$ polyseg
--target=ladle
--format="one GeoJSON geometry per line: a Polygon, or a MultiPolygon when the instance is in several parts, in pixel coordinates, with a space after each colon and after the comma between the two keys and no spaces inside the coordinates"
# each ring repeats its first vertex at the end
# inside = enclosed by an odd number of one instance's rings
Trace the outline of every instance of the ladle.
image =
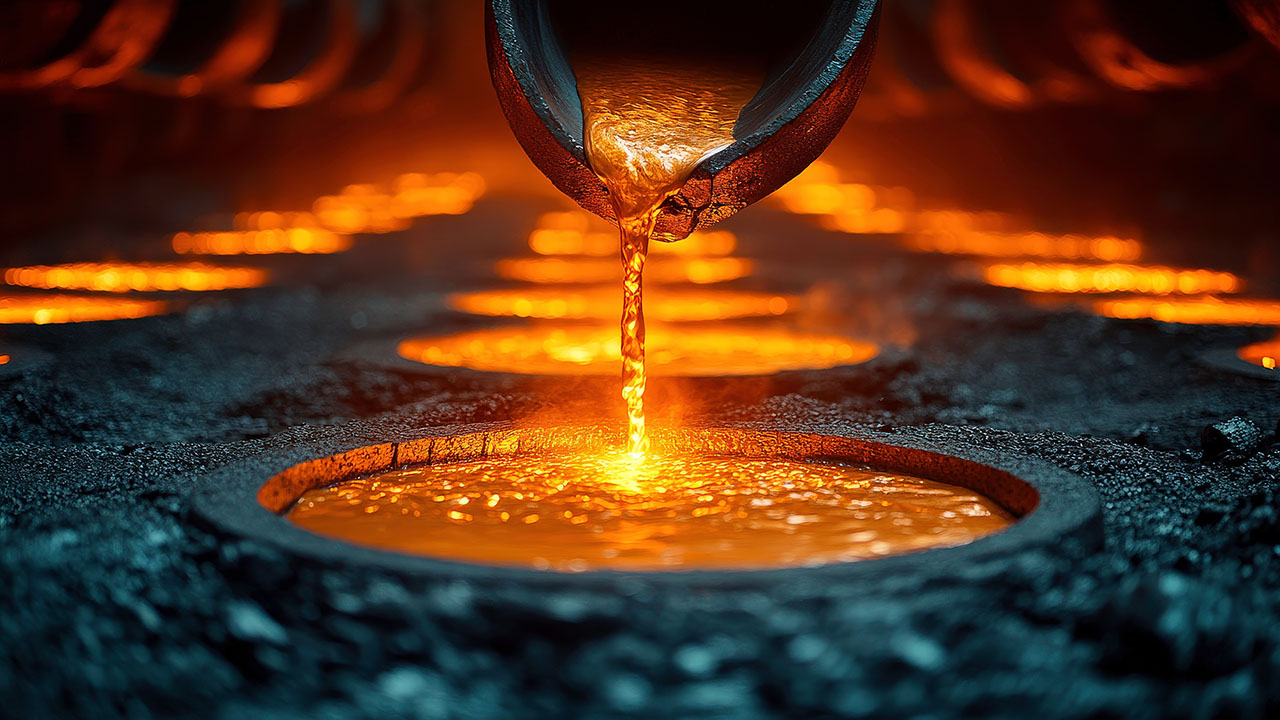
{"type": "Polygon", "coordinates": [[[852,110],[864,85],[874,49],[879,0],[795,0],[782,6],[767,0],[720,0],[692,3],[669,0],[604,3],[585,0],[489,0],[486,24],[489,64],[494,87],[511,127],[527,154],[556,187],[589,211],[616,223],[605,185],[589,167],[584,150],[583,116],[571,59],[586,48],[594,54],[640,50],[695,61],[708,58],[764,64],[768,71],[762,88],[742,112],[734,131],[735,143],[703,160],[681,190],[662,205],[654,236],[665,241],[679,239],[722,220],[771,193],[810,164],[835,137],[852,110]]]}

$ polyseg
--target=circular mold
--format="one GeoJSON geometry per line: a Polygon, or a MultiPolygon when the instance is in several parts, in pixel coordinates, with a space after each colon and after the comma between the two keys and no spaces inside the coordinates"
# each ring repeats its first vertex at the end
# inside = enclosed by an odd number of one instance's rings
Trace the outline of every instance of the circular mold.
{"type": "Polygon", "coordinates": [[[1032,551],[1069,547],[1096,548],[1102,540],[1100,503],[1094,488],[1080,478],[1006,449],[926,437],[895,437],[871,431],[797,432],[748,428],[653,428],[654,447],[679,452],[851,463],[920,477],[974,490],[1009,511],[1019,520],[1003,531],[963,545],[875,559],[810,567],[750,570],[602,570],[568,574],[521,567],[481,565],[367,548],[309,532],[291,523],[283,514],[305,491],[410,465],[459,462],[503,455],[557,452],[588,452],[622,444],[623,428],[612,426],[515,427],[507,424],[433,429],[430,434],[410,439],[372,443],[346,428],[334,436],[251,457],[214,473],[192,499],[193,515],[218,532],[255,539],[320,563],[353,564],[402,573],[481,580],[588,582],[636,576],[660,582],[698,580],[750,584],[790,577],[855,579],[909,575],[948,575],[977,563],[1032,551]]]}

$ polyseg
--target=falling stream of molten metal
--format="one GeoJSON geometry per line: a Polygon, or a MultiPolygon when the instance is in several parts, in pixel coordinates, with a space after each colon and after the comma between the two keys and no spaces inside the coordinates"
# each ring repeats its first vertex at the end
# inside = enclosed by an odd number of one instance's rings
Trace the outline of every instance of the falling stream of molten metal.
{"type": "Polygon", "coordinates": [[[751,100],[760,84],[758,78],[737,73],[668,66],[651,62],[585,62],[576,68],[583,109],[586,153],[592,167],[608,188],[621,233],[621,252],[624,268],[622,321],[623,395],[628,407],[629,427],[627,450],[632,456],[643,456],[648,449],[643,402],[646,380],[644,347],[643,272],[650,239],[662,202],[678,191],[701,160],[733,143],[733,127],[742,108],[751,100]]]}

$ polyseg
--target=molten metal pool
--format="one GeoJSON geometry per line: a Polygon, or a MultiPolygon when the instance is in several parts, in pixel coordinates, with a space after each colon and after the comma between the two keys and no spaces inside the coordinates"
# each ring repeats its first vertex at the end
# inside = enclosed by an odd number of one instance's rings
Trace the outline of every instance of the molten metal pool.
{"type": "MultiPolygon", "coordinates": [[[[875,357],[880,349],[874,344],[841,336],[728,322],[705,326],[650,325],[647,340],[647,360],[649,376],[713,376],[762,375],[791,370],[820,369],[863,363],[875,357]]],[[[399,344],[398,352],[403,358],[431,365],[468,368],[479,371],[553,375],[616,375],[621,362],[617,328],[610,326],[559,324],[491,328],[440,336],[409,339],[399,344]]]]}
{"type": "Polygon", "coordinates": [[[1008,527],[1014,518],[997,504],[971,490],[907,475],[781,458],[758,459],[702,454],[664,454],[637,461],[619,449],[586,454],[557,453],[492,457],[484,460],[399,469],[305,492],[289,512],[287,518],[306,530],[369,547],[481,564],[520,566],[571,572],[594,570],[753,569],[825,565],[965,544],[1008,527]]]}

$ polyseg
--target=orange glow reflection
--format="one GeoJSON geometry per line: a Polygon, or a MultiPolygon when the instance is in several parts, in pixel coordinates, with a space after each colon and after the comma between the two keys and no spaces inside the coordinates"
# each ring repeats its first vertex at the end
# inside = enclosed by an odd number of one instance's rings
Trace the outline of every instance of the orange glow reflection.
{"type": "Polygon", "coordinates": [[[241,267],[223,267],[199,263],[76,263],[63,265],[18,267],[5,270],[4,281],[11,285],[45,289],[68,289],[112,292],[189,291],[204,291],[256,287],[266,284],[269,278],[267,271],[259,268],[241,267]]]}
{"type": "Polygon", "coordinates": [[[83,296],[59,294],[37,294],[33,295],[0,295],[0,324],[53,324],[141,318],[166,313],[169,305],[162,301],[137,299],[109,296],[83,296]]]}
{"type": "Polygon", "coordinates": [[[347,185],[338,195],[321,196],[313,202],[312,212],[323,226],[341,234],[370,233],[385,233],[406,229],[413,218],[431,215],[454,215],[466,213],[485,191],[485,181],[477,173],[412,173],[399,175],[389,191],[371,183],[347,185]]]}
{"type": "Polygon", "coordinates": [[[1280,325],[1280,300],[1226,299],[1211,297],[1183,298],[1138,298],[1098,301],[1093,306],[1096,313],[1109,317],[1123,319],[1151,319],[1171,323],[1219,325],[1280,325]]]}
{"type": "MultiPolygon", "coordinates": [[[[544,213],[529,238],[529,247],[538,255],[584,255],[594,257],[613,257],[619,254],[619,239],[617,229],[583,211],[544,213]]],[[[651,255],[666,255],[722,256],[731,254],[737,247],[737,237],[730,231],[719,230],[715,231],[696,231],[681,241],[650,243],[651,255]]]]}
{"type": "Polygon", "coordinates": [[[857,183],[842,182],[839,170],[829,162],[818,160],[811,164],[784,186],[775,191],[774,196],[788,211],[801,214],[829,215],[852,210],[868,210],[878,207],[889,207],[906,210],[914,207],[916,200],[914,194],[909,189],[900,187],[878,187],[857,183]]]}
{"type": "Polygon", "coordinates": [[[605,568],[631,570],[760,568],[823,565],[964,544],[1007,527],[1013,518],[994,502],[967,489],[907,475],[778,458],[756,459],[709,455],[651,454],[641,462],[620,449],[593,454],[520,455],[401,469],[306,492],[286,515],[291,522],[312,532],[378,548],[468,562],[573,572],[605,568]]]}
{"type": "Polygon", "coordinates": [[[1199,269],[1183,270],[1159,266],[1143,266],[1127,264],[1083,265],[1063,263],[1034,263],[1008,264],[998,263],[984,267],[984,280],[992,285],[1046,293],[1103,293],[1132,292],[1157,295],[1215,293],[1234,293],[1242,289],[1243,282],[1232,273],[1199,269]]]}
{"type": "MultiPolygon", "coordinates": [[[[647,327],[646,358],[649,376],[708,376],[763,375],[790,370],[819,369],[865,362],[879,354],[876,345],[844,337],[724,322],[713,327],[657,325],[647,327]]],[[[436,337],[414,338],[401,343],[397,352],[407,359],[431,365],[468,368],[482,371],[554,375],[616,375],[622,359],[617,328],[610,326],[567,326],[494,327],[436,337]]]]}
{"type": "Polygon", "coordinates": [[[174,235],[171,242],[174,251],[180,254],[230,255],[247,254],[277,254],[288,253],[311,254],[328,254],[346,251],[352,247],[352,238],[320,228],[292,227],[286,228],[213,232],[179,232],[174,235]]]}
{"type": "MultiPolygon", "coordinates": [[[[505,258],[495,264],[497,275],[507,279],[538,283],[552,283],[563,284],[621,282],[622,266],[613,258],[574,257],[505,258]]],[[[730,257],[703,258],[675,256],[659,257],[650,259],[645,268],[644,277],[646,282],[652,284],[690,282],[697,284],[712,284],[741,278],[751,274],[753,267],[749,260],[730,257]]]]}
{"type": "Polygon", "coordinates": [[[1123,262],[1138,260],[1142,254],[1142,245],[1136,240],[1111,236],[1055,235],[1037,232],[1017,233],[1001,232],[947,231],[915,234],[904,239],[905,247],[916,252],[923,252],[1008,258],[1025,257],[1037,257],[1070,260],[1097,260],[1107,262],[1123,262]]]}
{"type": "Polygon", "coordinates": [[[1280,357],[1280,333],[1271,339],[1245,346],[1238,351],[1238,356],[1247,362],[1272,370],[1277,369],[1277,362],[1280,357]]]}
{"type": "MultiPolygon", "coordinates": [[[[603,287],[582,289],[546,287],[495,290],[455,294],[448,299],[452,308],[477,315],[551,319],[613,319],[621,313],[621,292],[617,287],[603,287]]],[[[688,288],[646,293],[645,308],[646,319],[674,322],[782,315],[798,306],[799,298],[792,296],[758,292],[688,288]]]]}

